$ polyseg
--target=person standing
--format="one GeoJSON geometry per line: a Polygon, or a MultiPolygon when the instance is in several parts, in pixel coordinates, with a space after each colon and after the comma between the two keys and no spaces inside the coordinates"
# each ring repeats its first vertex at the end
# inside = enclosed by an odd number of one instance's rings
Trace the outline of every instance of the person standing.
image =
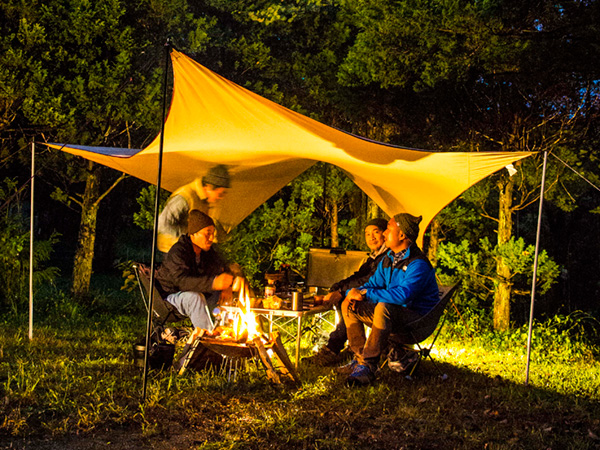
{"type": "Polygon", "coordinates": [[[190,210],[198,210],[212,217],[214,209],[226,195],[230,185],[230,176],[227,167],[223,165],[217,165],[209,170],[205,176],[198,178],[174,191],[167,201],[159,216],[158,225],[157,247],[162,252],[167,253],[180,237],[187,232],[188,214],[190,210]]]}

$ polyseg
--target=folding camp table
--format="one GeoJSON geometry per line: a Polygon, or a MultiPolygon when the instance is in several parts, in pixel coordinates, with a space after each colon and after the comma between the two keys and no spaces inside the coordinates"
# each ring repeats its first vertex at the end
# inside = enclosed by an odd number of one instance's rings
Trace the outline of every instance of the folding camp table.
{"type": "MultiPolygon", "coordinates": [[[[321,323],[327,323],[334,327],[335,325],[327,320],[323,314],[333,309],[330,305],[323,305],[313,306],[305,303],[303,310],[298,311],[287,309],[252,308],[249,310],[255,314],[266,318],[269,324],[269,333],[272,333],[275,327],[280,330],[283,334],[291,339],[295,339],[295,366],[298,367],[299,363],[300,345],[303,332],[302,324],[303,318],[314,317],[321,323]],[[291,332],[284,326],[296,320],[295,332],[291,332]],[[278,322],[278,318],[284,319],[278,322]]],[[[237,306],[218,306],[222,310],[233,313],[241,313],[241,308],[237,306]]],[[[308,327],[307,330],[312,330],[314,327],[308,327]]]]}

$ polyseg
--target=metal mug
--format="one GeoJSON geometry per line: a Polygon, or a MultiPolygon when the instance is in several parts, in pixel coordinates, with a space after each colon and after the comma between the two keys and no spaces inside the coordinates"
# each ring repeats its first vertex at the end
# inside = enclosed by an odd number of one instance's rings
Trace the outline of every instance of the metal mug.
{"type": "Polygon", "coordinates": [[[296,291],[292,292],[292,310],[297,311],[299,311],[303,310],[303,295],[301,291],[296,291]]]}

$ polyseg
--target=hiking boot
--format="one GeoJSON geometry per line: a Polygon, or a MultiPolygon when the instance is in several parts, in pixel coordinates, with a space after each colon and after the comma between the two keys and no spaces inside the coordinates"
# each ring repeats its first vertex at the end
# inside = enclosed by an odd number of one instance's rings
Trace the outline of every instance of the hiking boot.
{"type": "Polygon", "coordinates": [[[324,346],[316,353],[314,355],[302,358],[302,361],[312,365],[323,366],[332,366],[337,364],[340,360],[340,356],[332,351],[326,346],[324,346]]]}
{"type": "Polygon", "coordinates": [[[375,373],[370,366],[366,365],[357,364],[352,372],[346,380],[346,384],[351,387],[358,386],[365,386],[371,384],[375,379],[375,373]]]}
{"type": "Polygon", "coordinates": [[[337,373],[348,375],[350,375],[358,364],[358,362],[355,358],[348,363],[342,366],[337,367],[336,369],[337,373]]]}
{"type": "Polygon", "coordinates": [[[410,373],[419,361],[419,352],[413,350],[409,350],[398,360],[393,360],[391,354],[388,358],[388,365],[390,369],[394,371],[402,374],[406,373],[410,373]]]}

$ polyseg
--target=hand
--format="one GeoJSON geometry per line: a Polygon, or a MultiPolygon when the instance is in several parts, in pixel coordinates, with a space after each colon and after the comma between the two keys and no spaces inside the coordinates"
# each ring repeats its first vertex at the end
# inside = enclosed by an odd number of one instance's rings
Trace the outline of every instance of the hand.
{"type": "Polygon", "coordinates": [[[225,305],[229,305],[234,303],[232,301],[233,299],[233,292],[231,288],[227,288],[222,290],[219,298],[219,304],[225,305]]]}
{"type": "Polygon", "coordinates": [[[243,274],[241,266],[237,263],[231,263],[228,268],[229,268],[229,271],[235,276],[239,277],[243,276],[243,274]]]}
{"type": "Polygon", "coordinates": [[[341,302],[342,298],[342,294],[338,291],[334,291],[329,293],[324,297],[323,302],[324,304],[329,305],[337,305],[341,302]]]}
{"type": "Polygon", "coordinates": [[[234,279],[232,275],[228,273],[223,273],[214,278],[212,286],[213,290],[217,290],[221,291],[228,288],[232,285],[234,279]]]}
{"type": "Polygon", "coordinates": [[[244,286],[245,280],[243,277],[237,276],[234,280],[232,286],[232,291],[237,292],[239,292],[242,287],[244,286]]]}
{"type": "Polygon", "coordinates": [[[346,300],[364,301],[364,297],[363,295],[358,289],[354,288],[353,288],[347,293],[346,300]]]}

